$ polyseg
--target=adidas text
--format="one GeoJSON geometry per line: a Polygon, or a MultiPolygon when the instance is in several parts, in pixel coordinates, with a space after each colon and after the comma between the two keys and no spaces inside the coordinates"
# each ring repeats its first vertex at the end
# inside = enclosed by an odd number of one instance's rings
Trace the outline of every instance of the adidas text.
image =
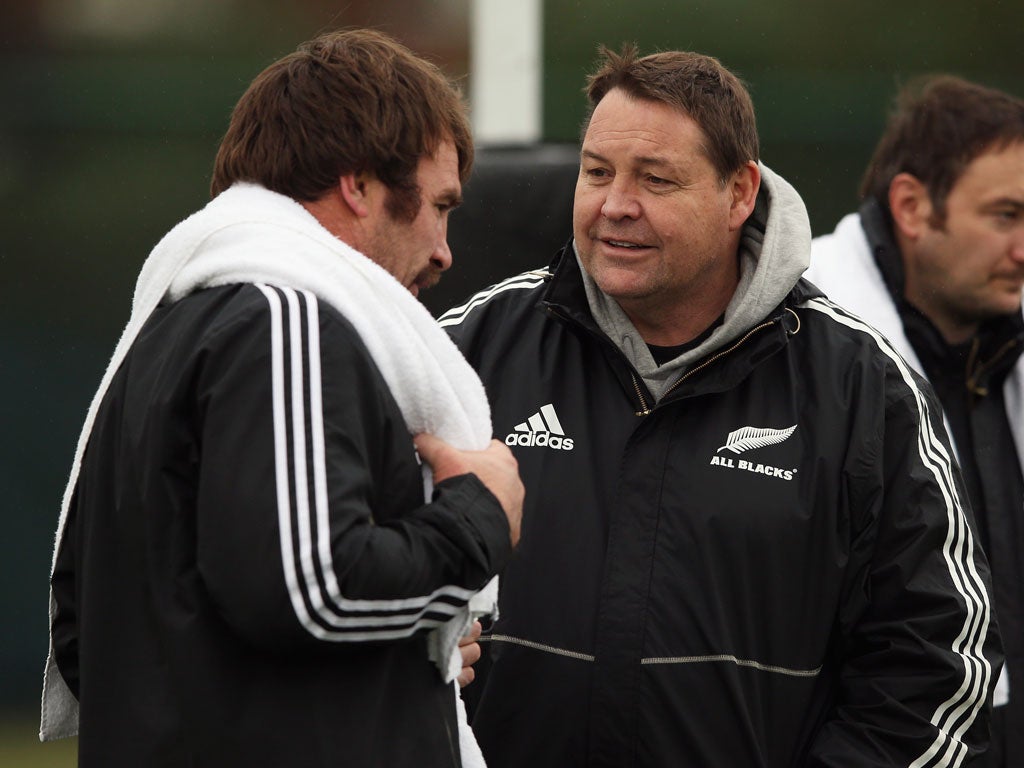
{"type": "Polygon", "coordinates": [[[557,450],[571,451],[574,446],[573,440],[565,436],[565,432],[552,404],[547,403],[525,421],[516,425],[513,430],[505,439],[505,444],[509,446],[538,447],[546,447],[557,450]]]}
{"type": "Polygon", "coordinates": [[[571,451],[574,446],[573,439],[550,434],[546,432],[534,432],[518,433],[512,432],[505,439],[505,444],[510,446],[539,447],[547,447],[558,450],[571,451]]]}

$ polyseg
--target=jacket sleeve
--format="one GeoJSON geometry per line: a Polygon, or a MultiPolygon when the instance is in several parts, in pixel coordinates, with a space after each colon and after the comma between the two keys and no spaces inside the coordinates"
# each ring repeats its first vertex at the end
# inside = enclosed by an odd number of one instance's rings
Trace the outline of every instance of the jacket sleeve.
{"type": "Polygon", "coordinates": [[[305,642],[369,642],[401,639],[445,622],[503,566],[511,551],[507,521],[498,501],[473,474],[454,477],[438,485],[429,503],[424,503],[422,477],[406,427],[369,354],[351,326],[333,310],[319,305],[311,295],[289,290],[265,288],[259,310],[225,325],[200,345],[203,358],[196,386],[200,456],[197,520],[198,571],[215,606],[232,628],[261,646],[305,642]]]}
{"type": "Polygon", "coordinates": [[[844,469],[853,529],[850,574],[839,619],[839,693],[835,708],[813,744],[808,766],[960,766],[987,746],[990,695],[1002,657],[990,603],[988,566],[975,534],[973,519],[937,404],[929,386],[899,360],[889,368],[882,436],[860,437],[876,446],[869,457],[859,450],[850,454],[859,457],[844,469]]]}

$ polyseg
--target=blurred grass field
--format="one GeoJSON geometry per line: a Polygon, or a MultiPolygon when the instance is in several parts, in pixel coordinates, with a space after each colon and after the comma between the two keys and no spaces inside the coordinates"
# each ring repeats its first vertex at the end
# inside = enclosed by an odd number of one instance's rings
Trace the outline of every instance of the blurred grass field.
{"type": "Polygon", "coordinates": [[[19,715],[0,717],[0,765],[4,768],[74,768],[77,764],[77,738],[66,739],[55,742],[40,743],[38,739],[38,721],[33,717],[19,715]]]}

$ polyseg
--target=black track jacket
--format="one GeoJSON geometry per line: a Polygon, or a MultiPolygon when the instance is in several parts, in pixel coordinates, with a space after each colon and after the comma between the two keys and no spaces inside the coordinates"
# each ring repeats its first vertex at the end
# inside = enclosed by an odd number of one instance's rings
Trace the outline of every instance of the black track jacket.
{"type": "Polygon", "coordinates": [[[424,504],[422,475],[404,420],[377,367],[353,327],[337,311],[299,291],[249,285],[205,289],[153,313],[115,377],[96,417],[51,580],[57,610],[52,632],[56,664],[81,703],[80,766],[110,768],[269,766],[459,766],[454,694],[427,656],[424,632],[448,618],[435,608],[452,599],[440,593],[446,584],[478,590],[511,553],[507,522],[498,502],[473,474],[440,483],[431,504],[424,504]],[[318,323],[320,345],[310,343],[309,318],[318,323]],[[318,366],[322,397],[308,381],[318,366]],[[271,313],[274,295],[284,310],[271,313]],[[275,336],[282,354],[271,354],[275,336]]]}
{"type": "MultiPolygon", "coordinates": [[[[477,682],[470,686],[473,726],[491,768],[649,767],[788,768],[795,766],[957,766],[987,743],[987,701],[1001,658],[988,596],[988,572],[934,396],[878,333],[793,277],[775,304],[732,341],[696,359],[656,405],[635,368],[594,319],[574,251],[568,246],[546,270],[523,274],[482,292],[440,320],[481,375],[491,400],[496,437],[513,447],[527,491],[520,546],[502,578],[501,618],[490,630],[477,682]]],[[[756,270],[786,256],[786,244],[760,210],[764,245],[756,270]]]]}

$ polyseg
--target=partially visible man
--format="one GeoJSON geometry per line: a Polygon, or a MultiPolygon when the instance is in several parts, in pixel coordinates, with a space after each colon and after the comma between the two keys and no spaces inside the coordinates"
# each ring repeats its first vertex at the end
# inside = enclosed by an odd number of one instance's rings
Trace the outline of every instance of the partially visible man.
{"type": "Polygon", "coordinates": [[[446,225],[473,160],[470,133],[460,96],[438,70],[383,34],[353,29],[320,36],[264,70],[240,99],[216,158],[211,203],[168,233],[141,268],[131,317],[87,417],[61,514],[51,586],[51,651],[46,670],[41,738],[58,738],[79,731],[79,766],[459,766],[461,761],[454,679],[459,673],[458,638],[471,626],[467,604],[505,563],[516,540],[523,491],[510,450],[492,440],[484,388],[415,296],[451,264],[446,225]],[[423,473],[410,435],[432,472],[423,473]]]}
{"type": "Polygon", "coordinates": [[[521,546],[502,577],[502,615],[484,639],[486,661],[477,668],[472,724],[491,768],[670,766],[952,766],[983,750],[987,739],[987,699],[1000,659],[987,596],[987,570],[933,395],[880,335],[800,279],[809,259],[810,229],[804,205],[792,187],[760,163],[754,109],[745,87],[715,59],[694,53],[664,52],[640,58],[629,48],[620,55],[607,51],[587,90],[593,108],[583,136],[571,241],[550,266],[494,286],[441,318],[489,389],[497,435],[514,448],[527,490],[521,546]]]}
{"type": "Polygon", "coordinates": [[[911,84],[902,90],[861,185],[862,206],[840,222],[834,233],[814,239],[808,278],[836,301],[880,328],[911,365],[931,382],[942,405],[993,574],[994,600],[1007,660],[995,692],[991,748],[980,764],[1007,768],[1024,765],[1024,482],[1021,461],[1024,457],[1024,326],[1020,309],[1024,279],[1024,100],[953,76],[935,76],[911,84]]]}

